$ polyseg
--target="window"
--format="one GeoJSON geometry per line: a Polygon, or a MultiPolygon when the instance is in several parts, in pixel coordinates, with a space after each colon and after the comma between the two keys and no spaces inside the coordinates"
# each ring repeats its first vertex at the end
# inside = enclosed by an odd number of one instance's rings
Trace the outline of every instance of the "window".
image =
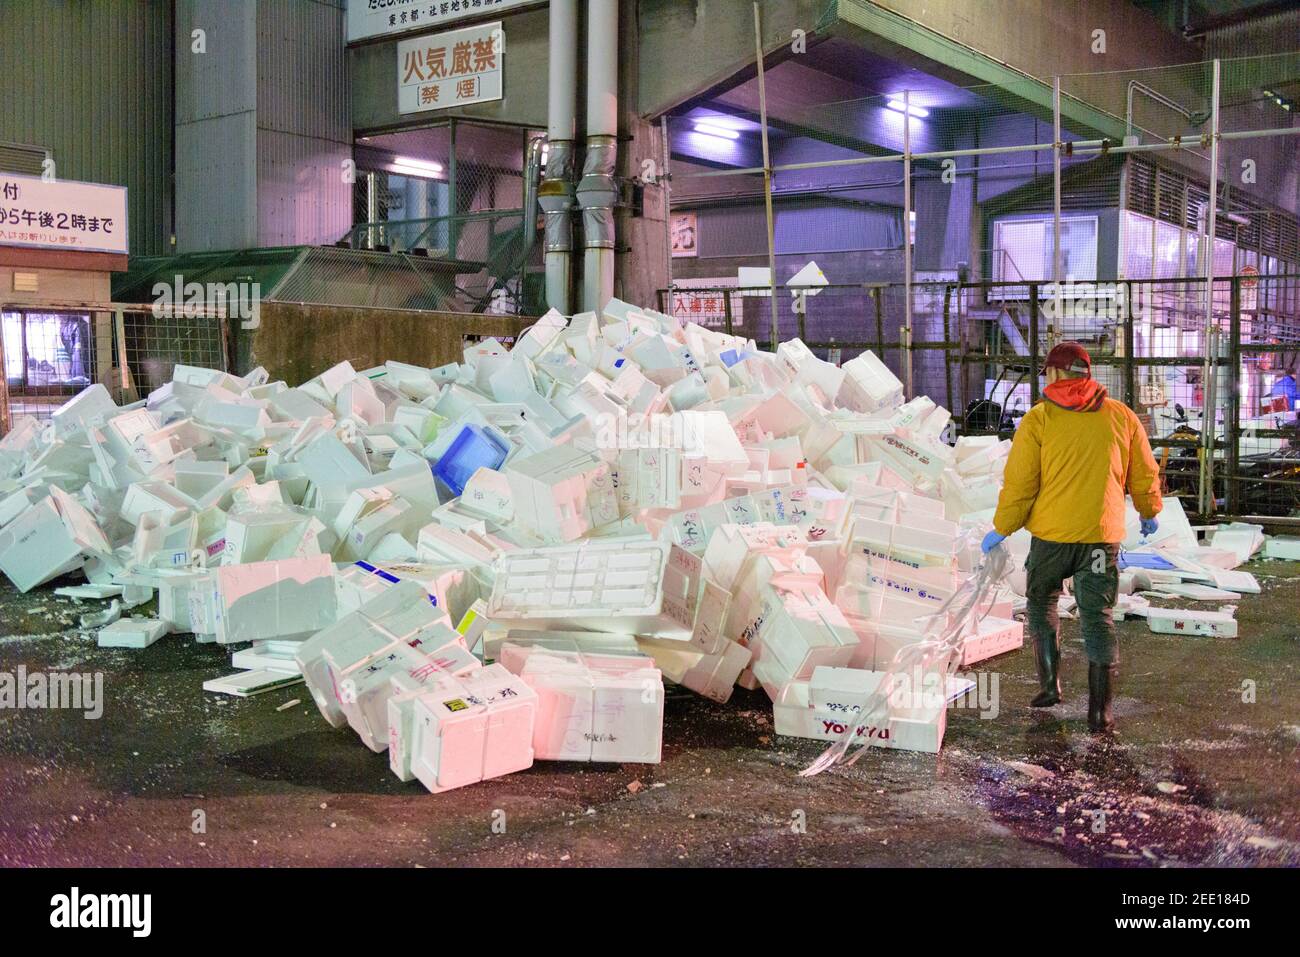
{"type": "MultiPolygon", "coordinates": [[[[1001,219],[994,222],[992,275],[995,281],[1050,281],[1053,277],[1053,217],[1049,215],[1001,219]]],[[[1063,279],[1091,283],[1097,279],[1097,249],[1098,219],[1094,216],[1068,216],[1061,219],[1061,254],[1063,279]]],[[[1028,295],[1025,287],[1010,287],[1000,291],[1001,298],[1022,298],[1028,295]]]]}

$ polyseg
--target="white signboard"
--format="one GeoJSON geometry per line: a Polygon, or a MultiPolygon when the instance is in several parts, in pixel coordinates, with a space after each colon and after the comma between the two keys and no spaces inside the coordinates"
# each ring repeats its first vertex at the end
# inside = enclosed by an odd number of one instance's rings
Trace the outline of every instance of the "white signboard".
{"type": "Polygon", "coordinates": [[[670,313],[677,318],[692,321],[707,328],[724,329],[727,307],[725,299],[730,296],[733,322],[737,327],[742,321],[742,304],[739,294],[719,291],[737,287],[737,277],[674,280],[670,313]]]}
{"type": "Polygon", "coordinates": [[[45,181],[39,177],[0,172],[0,246],[20,246],[121,254],[128,253],[127,191],[125,187],[63,180],[45,181]]]}
{"type": "Polygon", "coordinates": [[[479,16],[494,15],[498,12],[536,2],[538,0],[436,0],[348,0],[347,15],[347,40],[353,42],[372,37],[409,32],[413,30],[445,27],[457,21],[479,16]]]}
{"type": "Polygon", "coordinates": [[[401,114],[443,109],[502,99],[503,92],[504,34],[499,21],[439,34],[427,35],[401,41],[397,46],[398,92],[398,109],[401,114]]]}

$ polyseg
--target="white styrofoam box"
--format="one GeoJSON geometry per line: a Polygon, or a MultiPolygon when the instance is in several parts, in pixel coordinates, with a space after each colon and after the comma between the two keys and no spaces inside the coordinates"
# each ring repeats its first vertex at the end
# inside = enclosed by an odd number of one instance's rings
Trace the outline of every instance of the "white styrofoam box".
{"type": "Polygon", "coordinates": [[[647,508],[678,508],[681,501],[682,454],[677,449],[630,449],[620,451],[617,456],[617,493],[621,511],[625,515],[647,508]]]}
{"type": "Polygon", "coordinates": [[[1263,554],[1268,558],[1286,560],[1300,560],[1300,536],[1268,536],[1265,541],[1263,554]]]}
{"type": "Polygon", "coordinates": [[[502,467],[511,489],[514,506],[514,521],[544,541],[558,543],[573,541],[592,529],[617,520],[619,513],[616,489],[608,466],[591,449],[562,445],[531,455],[513,457],[502,467]]]}
{"type": "MultiPolygon", "coordinates": [[[[800,681],[788,684],[774,705],[774,730],[779,734],[825,741],[838,741],[852,721],[852,712],[821,710],[812,707],[810,699],[810,682],[800,681]]],[[[855,743],[929,753],[939,753],[946,727],[946,706],[912,715],[892,714],[879,725],[859,724],[855,732],[855,743]]],[[[864,675],[881,676],[881,672],[863,672],[864,675]]]]}
{"type": "Polygon", "coordinates": [[[200,571],[159,571],[155,580],[158,596],[158,615],[177,633],[191,632],[210,635],[213,631],[211,605],[208,599],[211,589],[211,577],[209,573],[200,571]]]}
{"type": "Polygon", "coordinates": [[[292,641],[286,642],[274,640],[254,642],[250,647],[233,652],[231,658],[232,666],[239,669],[253,670],[264,669],[301,675],[301,670],[294,657],[301,643],[292,641]]]}
{"type": "Polygon", "coordinates": [[[840,406],[862,413],[870,413],[897,407],[903,400],[903,384],[873,352],[867,350],[842,365],[844,376],[838,395],[833,397],[840,406]]]}
{"type": "Polygon", "coordinates": [[[823,576],[820,566],[801,548],[794,547],[785,549],[770,549],[755,553],[748,558],[740,574],[729,584],[732,600],[724,630],[727,637],[747,645],[768,613],[765,609],[771,604],[773,590],[783,594],[788,591],[822,591],[823,576]]]}
{"type": "Polygon", "coordinates": [[[880,624],[886,623],[906,627],[913,627],[935,614],[941,606],[936,603],[918,600],[893,589],[865,587],[845,581],[834,592],[834,603],[846,616],[867,619],[880,624]]]}
{"type": "Polygon", "coordinates": [[[228,513],[225,528],[226,544],[221,557],[222,564],[229,565],[241,564],[265,560],[275,544],[309,521],[309,516],[289,506],[262,507],[233,509],[228,513]]]}
{"type": "Polygon", "coordinates": [[[1024,625],[1020,622],[988,616],[979,621],[975,629],[964,638],[959,666],[963,668],[1022,647],[1024,643],[1024,625]]]}
{"type": "Polygon", "coordinates": [[[213,569],[210,599],[214,613],[213,632],[222,643],[309,636],[334,623],[337,609],[334,579],[334,566],[327,554],[307,558],[260,562],[213,569]]]}
{"type": "Polygon", "coordinates": [[[1239,595],[1235,592],[1211,586],[1190,582],[1158,582],[1151,585],[1151,590],[1173,596],[1199,601],[1220,601],[1236,599],[1239,595]]]}
{"type": "Polygon", "coordinates": [[[353,561],[366,558],[378,543],[388,534],[397,534],[414,539],[427,516],[404,499],[394,498],[354,522],[345,535],[341,537],[334,551],[337,558],[343,561],[353,561]]]}
{"type": "Polygon", "coordinates": [[[793,398],[797,393],[777,391],[766,397],[736,422],[736,430],[757,429],[759,435],[766,434],[779,438],[805,434],[813,421],[809,415],[793,398]]]}
{"type": "Polygon", "coordinates": [[[174,468],[176,490],[192,499],[196,499],[208,493],[229,476],[229,464],[223,461],[209,461],[190,460],[176,462],[174,468]]]}
{"type": "Polygon", "coordinates": [[[229,429],[250,434],[257,434],[272,422],[265,408],[265,402],[235,397],[218,397],[210,394],[205,396],[196,403],[193,414],[196,420],[206,425],[229,429]]]}
{"type": "Polygon", "coordinates": [[[535,646],[504,645],[501,663],[525,680],[538,697],[533,743],[535,759],[633,763],[660,763],[662,750],[663,694],[662,676],[649,657],[617,656],[556,651],[535,646]]]}
{"type": "Polygon", "coordinates": [[[326,648],[323,654],[332,674],[334,686],[339,689],[338,701],[350,726],[371,750],[381,752],[389,746],[388,701],[394,692],[418,691],[446,676],[463,676],[482,666],[459,642],[459,636],[446,626],[441,629],[420,632],[425,641],[418,649],[400,637],[376,653],[349,665],[340,664],[326,648]],[[432,648],[440,639],[443,643],[438,647],[432,648]]]}
{"type": "Polygon", "coordinates": [[[301,676],[281,671],[266,669],[258,669],[250,671],[241,671],[221,678],[213,679],[203,682],[203,690],[208,692],[228,694],[238,697],[247,697],[295,685],[302,682],[301,676]]]}
{"type": "Polygon", "coordinates": [[[852,660],[852,665],[883,670],[890,666],[898,652],[907,646],[926,639],[927,635],[922,627],[922,620],[912,623],[886,622],[855,617],[848,619],[860,640],[859,648],[852,660]]]}
{"type": "Polygon", "coordinates": [[[270,409],[281,419],[292,421],[302,421],[314,418],[323,418],[334,415],[331,410],[300,389],[290,388],[276,393],[269,398],[270,409]]]}
{"type": "Polygon", "coordinates": [[[674,413],[674,421],[680,416],[680,449],[686,455],[702,455],[710,466],[726,474],[740,474],[748,468],[748,459],[734,429],[723,412],[690,410],[674,413]]]}
{"type": "Polygon", "coordinates": [[[752,497],[746,495],[728,499],[706,506],[682,510],[671,515],[665,526],[664,534],[678,545],[692,552],[702,553],[710,541],[715,530],[724,524],[751,525],[760,522],[762,518],[761,510],[752,497]]]}
{"type": "Polygon", "coordinates": [[[252,471],[244,466],[240,466],[236,471],[213,487],[205,494],[194,502],[194,507],[200,511],[212,508],[227,510],[233,505],[233,496],[237,490],[255,485],[257,480],[252,471]]]}
{"type": "Polygon", "coordinates": [[[168,623],[160,619],[138,618],[121,618],[100,629],[97,636],[97,646],[105,647],[144,649],[168,633],[168,623]]]}
{"type": "Polygon", "coordinates": [[[689,642],[697,650],[707,655],[721,654],[729,643],[724,631],[731,600],[731,593],[708,579],[702,579],[698,598],[695,604],[694,620],[689,642]]]}
{"type": "Polygon", "coordinates": [[[606,540],[517,551],[501,555],[494,566],[495,579],[488,605],[488,617],[505,622],[527,621],[560,629],[574,628],[598,631],[689,635],[690,627],[674,619],[670,603],[664,601],[670,546],[664,542],[606,540]]]}
{"type": "Polygon", "coordinates": [[[1140,532],[1140,517],[1134,508],[1130,499],[1126,499],[1125,536],[1122,547],[1128,549],[1144,546],[1174,547],[1182,549],[1195,549],[1198,544],[1197,533],[1191,526],[1180,499],[1174,496],[1163,496],[1161,512],[1157,515],[1158,529],[1153,535],[1143,537],[1140,532]]]}
{"type": "Polygon", "coordinates": [[[393,499],[393,491],[383,486],[358,488],[349,492],[338,510],[331,519],[330,525],[335,534],[341,539],[346,536],[350,528],[361,518],[393,499]]]}
{"type": "Polygon", "coordinates": [[[816,387],[828,402],[833,401],[839,393],[846,374],[845,370],[815,356],[802,341],[796,338],[779,344],[776,353],[778,361],[793,378],[793,384],[797,386],[811,385],[816,387]]]}
{"type": "Polygon", "coordinates": [[[48,497],[40,500],[0,529],[0,568],[20,592],[26,592],[51,579],[80,567],[89,556],[105,557],[112,554],[111,546],[91,514],[72,497],[56,486],[50,486],[48,497]]]}
{"type": "Polygon", "coordinates": [[[770,589],[761,606],[759,614],[744,631],[748,645],[755,654],[755,659],[779,666],[783,680],[779,684],[809,677],[814,668],[821,665],[847,665],[858,650],[859,638],[840,611],[819,589],[800,587],[788,590],[770,589]]]}
{"type": "Polygon", "coordinates": [[[462,511],[506,525],[514,519],[514,504],[509,479],[506,475],[497,470],[481,467],[467,480],[463,493],[457,502],[462,511]]]}
{"type": "Polygon", "coordinates": [[[581,631],[542,631],[491,626],[484,635],[482,657],[488,662],[500,659],[504,645],[511,644],[518,648],[537,647],[563,652],[581,652],[596,655],[636,656],[641,654],[637,641],[632,635],[581,631]]]}
{"type": "Polygon", "coordinates": [[[351,449],[330,432],[315,437],[298,453],[297,462],[302,468],[304,475],[316,485],[326,487],[339,487],[355,481],[364,480],[370,476],[370,470],[351,449]]]}
{"type": "Polygon", "coordinates": [[[127,490],[121,506],[121,518],[132,525],[138,524],[142,515],[149,512],[159,513],[163,522],[170,524],[177,515],[195,508],[195,502],[180,493],[173,487],[163,482],[142,482],[131,484],[127,490]]]}
{"type": "Polygon", "coordinates": [[[423,645],[422,635],[428,631],[432,642],[437,642],[445,623],[444,615],[429,602],[427,593],[421,585],[412,581],[399,581],[378,594],[359,609],[346,614],[302,643],[294,657],[318,708],[331,726],[341,727],[346,721],[331,668],[325,656],[328,651],[331,659],[346,667],[370,657],[399,639],[423,645]]]}
{"type": "Polygon", "coordinates": [[[943,471],[951,465],[952,457],[951,448],[936,440],[919,435],[905,435],[898,433],[889,433],[884,435],[867,437],[865,441],[871,449],[874,457],[901,474],[913,485],[926,481],[936,482],[941,478],[943,471]]]}
{"type": "Polygon", "coordinates": [[[709,539],[703,554],[703,574],[722,588],[732,590],[745,570],[760,553],[777,552],[805,545],[808,541],[807,534],[795,526],[758,523],[750,525],[725,524],[717,527],[709,539]]]}
{"type": "Polygon", "coordinates": [[[963,584],[967,576],[957,573],[951,565],[915,565],[893,559],[880,557],[872,547],[864,546],[850,549],[845,563],[844,580],[869,592],[876,591],[891,592],[916,602],[934,612],[953,596],[963,584]]]}
{"type": "Polygon", "coordinates": [[[1145,615],[1150,629],[1153,633],[1225,637],[1238,637],[1238,623],[1231,611],[1206,611],[1186,609],[1162,608],[1152,606],[1147,609],[1145,615]]]}
{"type": "Polygon", "coordinates": [[[511,351],[532,361],[559,341],[559,337],[568,324],[568,320],[552,307],[519,337],[511,351]]]}
{"type": "Polygon", "coordinates": [[[437,793],[525,769],[533,763],[532,744],[537,705],[536,695],[526,682],[495,663],[459,680],[459,687],[443,685],[414,697],[411,725],[410,770],[430,792],[437,793]]]}
{"type": "Polygon", "coordinates": [[[423,561],[430,563],[457,563],[473,568],[491,568],[498,551],[481,540],[464,533],[431,523],[421,527],[417,537],[417,550],[423,561]]]}
{"type": "Polygon", "coordinates": [[[458,565],[397,562],[370,562],[362,560],[340,569],[336,575],[340,614],[350,613],[390,586],[404,580],[414,581],[425,588],[431,605],[451,621],[459,621],[472,604],[481,597],[480,583],[468,570],[458,565]]]}
{"type": "Polygon", "coordinates": [[[752,657],[750,649],[732,641],[726,641],[722,653],[704,654],[687,642],[637,637],[637,646],[653,659],[665,678],[720,703],[728,702],[733,689],[752,657]]]}
{"type": "Polygon", "coordinates": [[[38,585],[78,567],[84,562],[82,548],[71,536],[61,519],[57,508],[51,500],[44,499],[29,507],[17,518],[0,528],[0,568],[21,592],[27,592],[38,585]]]}
{"type": "Polygon", "coordinates": [[[57,434],[62,436],[100,424],[106,419],[118,413],[118,408],[104,385],[96,383],[84,389],[53,412],[51,416],[57,434]]]}
{"type": "Polygon", "coordinates": [[[860,517],[854,520],[850,534],[852,552],[916,566],[950,566],[957,551],[959,534],[954,523],[946,523],[952,530],[932,530],[860,517]]]}
{"type": "Polygon", "coordinates": [[[1246,523],[1234,522],[1218,526],[1210,537],[1211,547],[1227,549],[1236,553],[1240,563],[1246,563],[1264,544],[1265,538],[1262,526],[1246,523]]]}
{"type": "Polygon", "coordinates": [[[21,514],[45,495],[44,491],[27,488],[21,488],[6,496],[0,497],[0,527],[4,526],[21,514]]]}
{"type": "Polygon", "coordinates": [[[147,458],[137,459],[136,440],[142,436],[157,432],[161,426],[158,420],[148,409],[138,408],[111,417],[103,423],[102,432],[115,459],[120,462],[132,464],[141,471],[147,473],[156,464],[147,458]]]}

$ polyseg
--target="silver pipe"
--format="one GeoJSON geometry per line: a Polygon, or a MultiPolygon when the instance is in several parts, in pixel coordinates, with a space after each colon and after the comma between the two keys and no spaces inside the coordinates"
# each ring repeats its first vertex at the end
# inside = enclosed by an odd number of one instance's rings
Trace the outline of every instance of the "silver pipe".
{"type": "Polygon", "coordinates": [[[548,306],[566,315],[571,314],[572,238],[572,211],[574,207],[573,164],[573,143],[576,109],[577,63],[577,0],[552,0],[549,6],[548,121],[548,154],[544,178],[538,190],[538,203],[545,212],[545,267],[546,299],[548,306]]]}
{"type": "Polygon", "coordinates": [[[762,42],[760,4],[755,0],[752,7],[755,38],[756,60],[760,107],[760,118],[767,234],[768,250],[770,297],[770,349],[775,352],[780,342],[776,282],[774,227],[774,214],[772,200],[772,170],[770,158],[765,88],[765,75],[762,42]]]}

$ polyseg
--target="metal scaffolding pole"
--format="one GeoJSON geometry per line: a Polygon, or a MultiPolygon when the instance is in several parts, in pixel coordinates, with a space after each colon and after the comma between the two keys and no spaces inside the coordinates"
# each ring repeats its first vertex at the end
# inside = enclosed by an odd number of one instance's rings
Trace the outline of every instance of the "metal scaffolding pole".
{"type": "Polygon", "coordinates": [[[1206,216],[1206,253],[1205,266],[1206,288],[1205,327],[1202,379],[1202,451],[1200,467],[1199,498],[1199,513],[1205,517],[1214,511],[1213,466],[1217,412],[1213,404],[1216,369],[1214,354],[1216,344],[1214,310],[1214,262],[1217,221],[1219,156],[1220,60],[1214,59],[1212,69],[1210,145],[1209,204],[1206,216]]]}
{"type": "Polygon", "coordinates": [[[760,4],[756,1],[753,5],[758,87],[759,94],[764,186],[768,247],[770,297],[770,349],[775,352],[780,340],[779,334],[775,260],[774,217],[772,199],[772,170],[770,161],[761,26],[760,4]]]}
{"type": "MultiPolygon", "coordinates": [[[[1061,92],[1060,79],[1058,75],[1053,77],[1052,99],[1053,103],[1053,263],[1054,307],[1052,320],[1049,320],[1047,340],[1049,349],[1055,344],[1057,324],[1061,322],[1063,309],[1061,234],[1061,207],[1062,201],[1061,168],[1062,141],[1060,96],[1061,92]]],[[[1031,374],[1037,375],[1038,370],[1034,369],[1031,374]]]]}
{"type": "Polygon", "coordinates": [[[915,397],[912,342],[914,333],[913,322],[911,217],[912,213],[910,132],[911,120],[909,91],[903,90],[904,109],[903,114],[903,165],[904,221],[903,225],[904,247],[905,325],[902,339],[904,380],[907,399],[915,397]]]}

